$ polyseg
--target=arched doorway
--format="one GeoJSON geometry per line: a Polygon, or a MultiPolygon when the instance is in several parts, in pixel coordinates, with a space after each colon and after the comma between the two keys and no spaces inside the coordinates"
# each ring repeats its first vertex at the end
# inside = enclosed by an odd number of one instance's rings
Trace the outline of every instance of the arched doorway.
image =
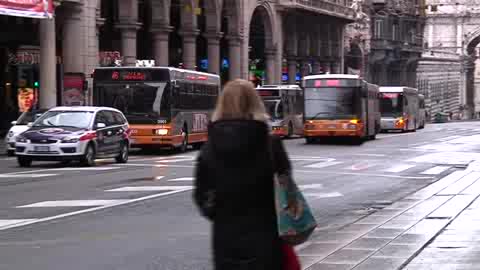
{"type": "Polygon", "coordinates": [[[466,84],[465,103],[465,107],[468,118],[476,118],[480,117],[480,106],[476,106],[476,100],[480,95],[480,91],[476,91],[477,86],[475,83],[475,73],[476,67],[475,63],[479,56],[479,51],[477,48],[480,43],[480,35],[479,35],[472,39],[471,39],[466,48],[466,54],[467,56],[464,60],[464,65],[466,72],[466,84]]]}
{"type": "Polygon", "coordinates": [[[249,79],[256,85],[260,85],[265,83],[270,84],[274,82],[275,70],[273,58],[274,59],[275,48],[273,44],[273,27],[272,20],[267,8],[263,6],[258,6],[253,12],[250,23],[249,42],[249,79]]]}

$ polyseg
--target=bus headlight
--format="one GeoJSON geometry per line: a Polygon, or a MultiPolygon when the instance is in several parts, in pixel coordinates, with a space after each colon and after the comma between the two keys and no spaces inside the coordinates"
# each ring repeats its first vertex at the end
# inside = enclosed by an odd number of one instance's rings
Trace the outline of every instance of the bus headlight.
{"type": "Polygon", "coordinates": [[[403,125],[405,121],[403,117],[398,118],[396,120],[396,124],[399,125],[403,125]]]}
{"type": "Polygon", "coordinates": [[[169,131],[168,129],[157,129],[156,131],[156,135],[162,135],[160,136],[168,135],[169,131]]]}

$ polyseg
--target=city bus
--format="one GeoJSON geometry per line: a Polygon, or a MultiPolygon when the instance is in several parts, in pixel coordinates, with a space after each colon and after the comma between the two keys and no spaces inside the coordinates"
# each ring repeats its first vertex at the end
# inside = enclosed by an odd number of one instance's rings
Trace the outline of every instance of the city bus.
{"type": "Polygon", "coordinates": [[[93,76],[94,80],[93,100],[95,105],[113,107],[123,112],[130,124],[132,143],[132,147],[144,148],[161,147],[176,148],[186,152],[188,145],[198,146],[207,140],[207,127],[218,96],[220,92],[220,79],[217,75],[167,67],[104,67],[95,69],[93,76]]]}
{"type": "Polygon", "coordinates": [[[379,98],[378,86],[373,84],[368,83],[357,75],[333,74],[326,75],[315,75],[307,76],[303,79],[304,95],[304,135],[307,143],[313,143],[317,137],[351,137],[355,142],[360,143],[367,139],[375,139],[380,127],[379,98]]]}
{"type": "Polygon", "coordinates": [[[282,137],[291,137],[294,135],[303,135],[303,91],[301,87],[297,85],[265,85],[265,86],[256,87],[258,92],[264,103],[271,120],[272,134],[282,137]]]}
{"type": "Polygon", "coordinates": [[[419,101],[418,92],[416,89],[407,87],[380,87],[380,91],[381,97],[380,101],[381,123],[381,130],[386,131],[395,130],[404,132],[411,131],[416,131],[419,123],[419,101]]]}
{"type": "Polygon", "coordinates": [[[418,102],[419,106],[418,113],[418,129],[422,129],[426,126],[427,116],[426,108],[425,103],[425,96],[421,94],[418,95],[419,100],[418,102]]]}

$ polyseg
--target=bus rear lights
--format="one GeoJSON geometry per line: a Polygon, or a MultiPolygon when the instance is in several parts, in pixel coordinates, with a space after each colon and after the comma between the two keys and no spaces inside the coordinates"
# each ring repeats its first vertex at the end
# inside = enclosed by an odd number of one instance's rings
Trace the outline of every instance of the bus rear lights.
{"type": "Polygon", "coordinates": [[[169,131],[170,130],[166,129],[162,128],[164,129],[157,129],[155,133],[157,134],[155,135],[162,135],[160,136],[168,135],[169,131]]]}

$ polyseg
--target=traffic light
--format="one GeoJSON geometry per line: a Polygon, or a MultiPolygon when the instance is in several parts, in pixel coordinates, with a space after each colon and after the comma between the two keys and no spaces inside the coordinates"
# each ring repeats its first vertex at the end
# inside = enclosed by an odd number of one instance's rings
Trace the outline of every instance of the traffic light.
{"type": "Polygon", "coordinates": [[[39,88],[39,82],[37,81],[35,81],[33,85],[35,89],[36,88],[39,88]]]}

